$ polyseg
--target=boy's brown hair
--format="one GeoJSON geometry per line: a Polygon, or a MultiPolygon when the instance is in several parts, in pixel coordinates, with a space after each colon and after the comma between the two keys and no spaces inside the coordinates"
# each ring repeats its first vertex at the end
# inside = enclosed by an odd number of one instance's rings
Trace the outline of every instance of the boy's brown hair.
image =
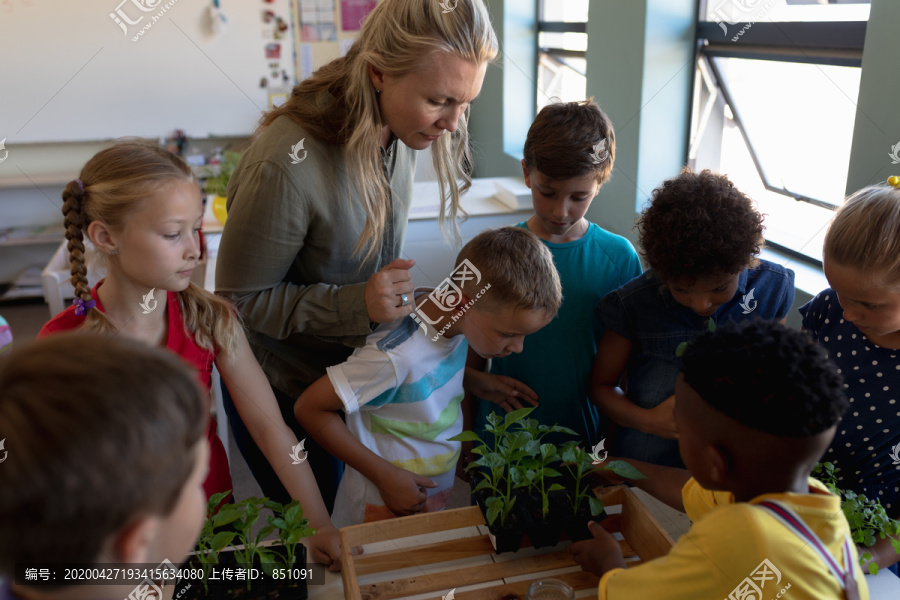
{"type": "Polygon", "coordinates": [[[611,175],[615,157],[615,134],[611,121],[595,102],[593,97],[583,101],[549,104],[540,111],[529,129],[523,151],[523,160],[529,172],[536,170],[552,180],[558,181],[593,174],[600,185],[608,181],[611,175]]]}
{"type": "Polygon", "coordinates": [[[141,516],[166,515],[172,512],[196,463],[195,448],[205,429],[208,411],[195,372],[175,354],[119,337],[75,332],[50,336],[16,350],[0,360],[0,438],[6,438],[7,457],[0,468],[2,483],[0,507],[0,574],[12,574],[15,563],[57,562],[80,563],[96,561],[107,539],[141,516]]]}
{"type": "Polygon", "coordinates": [[[464,260],[468,260],[480,273],[480,280],[475,277],[466,281],[461,289],[472,299],[489,284],[488,292],[474,306],[481,308],[510,308],[542,311],[552,316],[556,314],[562,302],[562,291],[560,279],[549,250],[536,235],[524,228],[511,226],[482,231],[466,244],[458,254],[454,276],[458,275],[464,260]]]}

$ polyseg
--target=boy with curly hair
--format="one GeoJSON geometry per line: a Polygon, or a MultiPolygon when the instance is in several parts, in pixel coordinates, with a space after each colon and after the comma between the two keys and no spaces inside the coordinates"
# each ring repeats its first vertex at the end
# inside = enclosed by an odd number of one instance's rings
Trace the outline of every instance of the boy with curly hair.
{"type": "Polygon", "coordinates": [[[614,600],[782,598],[797,600],[868,599],[868,590],[838,497],[809,475],[833,438],[842,414],[849,408],[840,376],[824,350],[806,334],[772,321],[730,323],[696,338],[684,352],[682,372],[677,381],[675,415],[680,434],[678,445],[687,470],[627,460],[648,477],[633,483],[678,510],[686,512],[694,523],[665,556],[626,570],[619,543],[597,523],[590,524],[594,539],[574,544],[569,548],[583,568],[600,576],[599,598],[614,600]]]}
{"type": "MultiPolygon", "coordinates": [[[[603,332],[603,326],[595,312],[597,304],[606,294],[640,274],[642,270],[638,255],[627,238],[608,232],[584,217],[599,190],[611,177],[616,152],[615,134],[610,119],[592,99],[578,102],[555,103],[545,106],[536,117],[528,132],[523,151],[522,170],[532,196],[534,215],[517,226],[533,231],[551,252],[563,286],[564,301],[556,318],[547,326],[530,337],[528,347],[522,353],[492,360],[490,370],[499,392],[481,396],[475,403],[476,412],[475,431],[483,431],[490,413],[520,408],[532,391],[542,401],[531,415],[542,423],[563,425],[577,432],[584,443],[593,446],[598,442],[602,423],[597,409],[588,396],[592,360],[603,332]]],[[[489,379],[482,375],[476,361],[466,373],[467,381],[489,390],[489,379]]]]}
{"type": "Polygon", "coordinates": [[[610,447],[621,456],[663,465],[681,466],[677,446],[678,431],[673,414],[675,384],[684,347],[700,333],[727,322],[754,319],[784,320],[792,305],[794,296],[794,275],[791,270],[756,257],[763,243],[763,219],[747,196],[740,192],[727,177],[706,170],[696,174],[685,168],[678,177],[668,180],[652,193],[651,202],[638,220],[640,245],[649,270],[606,296],[598,308],[606,328],[594,361],[590,397],[618,426],[610,447]]]}

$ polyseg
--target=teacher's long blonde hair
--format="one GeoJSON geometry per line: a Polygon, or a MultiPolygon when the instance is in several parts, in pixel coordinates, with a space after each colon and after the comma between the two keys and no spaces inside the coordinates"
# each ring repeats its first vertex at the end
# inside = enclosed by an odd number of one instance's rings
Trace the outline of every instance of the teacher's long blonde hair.
{"type": "MultiPolygon", "coordinates": [[[[368,75],[369,65],[390,76],[402,76],[414,69],[419,61],[433,51],[447,52],[478,65],[492,60],[498,55],[498,43],[483,0],[458,0],[454,9],[445,12],[440,0],[381,0],[364,22],[359,37],[345,56],[324,66],[294,88],[290,98],[285,104],[263,116],[257,134],[281,115],[286,115],[305,128],[310,135],[326,143],[343,145],[351,184],[357,191],[364,205],[367,221],[356,247],[358,253],[365,249],[365,260],[373,255],[384,232],[390,204],[390,190],[383,176],[379,150],[383,123],[376,94],[368,75]],[[325,91],[330,92],[334,100],[330,105],[320,106],[310,100],[325,91]]],[[[432,157],[441,192],[440,226],[444,230],[449,219],[454,237],[458,239],[457,218],[460,214],[459,198],[470,186],[472,164],[467,127],[467,113],[462,113],[456,133],[441,135],[432,145],[432,157]]]]}

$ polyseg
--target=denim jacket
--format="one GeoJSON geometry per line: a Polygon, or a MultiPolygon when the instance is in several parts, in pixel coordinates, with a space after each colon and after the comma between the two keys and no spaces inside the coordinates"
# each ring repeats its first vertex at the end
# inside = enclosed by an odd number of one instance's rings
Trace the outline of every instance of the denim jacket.
{"type": "MultiPolygon", "coordinates": [[[[757,318],[781,320],[788,314],[794,300],[794,272],[779,265],[762,260],[757,267],[744,270],[740,275],[737,290],[733,298],[724,304],[710,317],[703,317],[677,302],[651,269],[604,297],[597,310],[606,327],[632,341],[632,350],[627,365],[624,389],[629,399],[638,406],[648,409],[659,405],[674,393],[675,382],[681,367],[679,346],[694,339],[698,334],[725,322],[757,318]]],[[[621,426],[611,448],[613,454],[665,465],[681,465],[676,441],[665,439],[621,426]]]]}

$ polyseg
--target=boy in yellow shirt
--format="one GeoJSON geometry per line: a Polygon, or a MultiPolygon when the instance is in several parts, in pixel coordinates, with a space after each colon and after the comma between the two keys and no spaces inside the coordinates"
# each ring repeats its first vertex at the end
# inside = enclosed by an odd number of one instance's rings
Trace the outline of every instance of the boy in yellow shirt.
{"type": "Polygon", "coordinates": [[[679,449],[687,471],[629,460],[649,478],[634,483],[671,506],[688,514],[694,524],[666,556],[626,570],[619,544],[598,524],[590,524],[595,539],[573,544],[569,549],[584,569],[600,575],[599,598],[638,600],[679,599],[752,600],[783,598],[787,600],[868,599],[868,591],[838,498],[809,475],[834,436],[838,421],[849,405],[843,394],[840,376],[825,354],[807,335],[776,322],[757,320],[737,324],[731,323],[697,338],[685,353],[682,372],[676,383],[675,417],[679,435],[679,449]]]}

